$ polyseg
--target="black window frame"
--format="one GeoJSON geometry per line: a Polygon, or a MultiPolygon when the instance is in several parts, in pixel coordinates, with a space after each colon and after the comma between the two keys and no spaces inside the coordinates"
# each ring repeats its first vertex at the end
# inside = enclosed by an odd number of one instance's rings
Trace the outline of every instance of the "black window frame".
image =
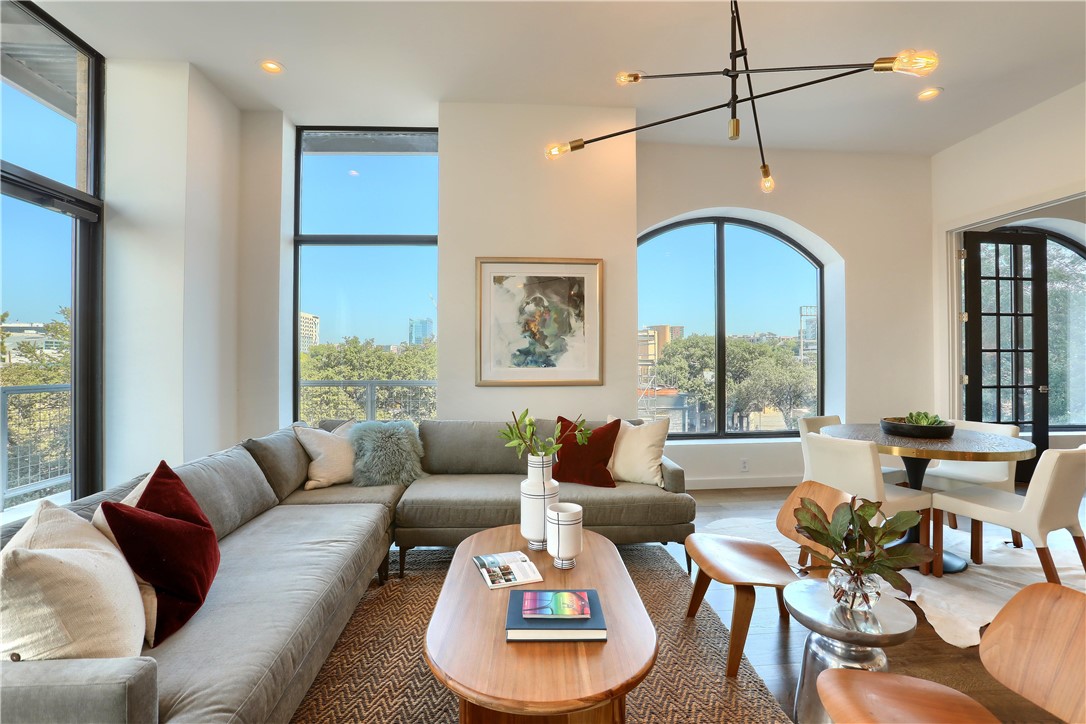
{"type": "Polygon", "coordinates": [[[800,243],[781,231],[765,224],[745,219],[721,215],[701,216],[670,223],[646,232],[637,238],[637,247],[671,231],[688,226],[714,224],[716,249],[715,288],[716,314],[716,364],[715,377],[717,417],[717,429],[715,433],[668,433],[668,440],[693,440],[798,438],[799,430],[753,431],[727,431],[721,423],[724,418],[721,412],[726,400],[724,385],[726,379],[725,292],[724,288],[725,270],[725,229],[727,225],[742,226],[764,233],[787,245],[807,259],[816,269],[818,281],[818,326],[816,415],[822,415],[824,408],[825,374],[824,360],[825,340],[825,276],[823,263],[800,243]]]}
{"type": "Polygon", "coordinates": [[[32,2],[13,0],[16,5],[38,20],[48,29],[88,58],[87,192],[82,191],[6,161],[0,162],[0,186],[3,194],[68,216],[73,219],[72,280],[72,456],[72,500],[104,490],[103,443],[103,223],[102,176],[104,125],[104,56],[32,2]]]}
{"type": "MultiPolygon", "coordinates": [[[[1061,233],[1039,227],[1027,225],[1011,225],[1009,226],[1002,226],[992,230],[996,232],[1005,233],[1032,233],[1044,235],[1049,242],[1054,242],[1072,251],[1086,261],[1086,246],[1061,233]]],[[[1050,421],[1048,427],[1049,431],[1068,432],[1079,432],[1086,431],[1086,424],[1074,425],[1053,425],[1050,421]]]]}
{"type": "Polygon", "coordinates": [[[293,304],[292,415],[294,420],[300,420],[301,403],[299,305],[300,278],[299,274],[301,249],[306,246],[438,246],[438,235],[352,234],[301,234],[301,168],[303,135],[307,132],[348,132],[427,133],[438,134],[437,127],[338,126],[313,126],[297,126],[295,140],[294,219],[293,284],[293,304]]]}

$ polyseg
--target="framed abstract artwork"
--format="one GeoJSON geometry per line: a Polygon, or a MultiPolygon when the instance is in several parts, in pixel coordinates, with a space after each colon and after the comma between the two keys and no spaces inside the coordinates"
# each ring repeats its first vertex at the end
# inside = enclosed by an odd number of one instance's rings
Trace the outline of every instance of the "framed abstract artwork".
{"type": "Polygon", "coordinates": [[[603,357],[602,342],[602,259],[518,258],[477,258],[477,386],[568,385],[601,385],[603,357]]]}

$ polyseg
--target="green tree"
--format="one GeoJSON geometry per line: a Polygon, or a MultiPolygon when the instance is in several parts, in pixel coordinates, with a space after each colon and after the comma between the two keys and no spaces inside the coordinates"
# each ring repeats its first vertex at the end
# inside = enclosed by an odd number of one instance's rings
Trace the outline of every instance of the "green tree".
{"type": "Polygon", "coordinates": [[[656,367],[657,385],[664,387],[674,387],[696,399],[700,403],[702,411],[713,412],[715,408],[715,385],[716,355],[715,338],[707,335],[690,335],[673,341],[662,350],[656,367]]]}

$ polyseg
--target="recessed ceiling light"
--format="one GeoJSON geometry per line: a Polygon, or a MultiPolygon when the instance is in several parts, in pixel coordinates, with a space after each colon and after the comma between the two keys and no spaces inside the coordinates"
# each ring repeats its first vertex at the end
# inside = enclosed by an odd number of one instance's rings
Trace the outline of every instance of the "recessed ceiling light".
{"type": "Polygon", "coordinates": [[[917,99],[921,101],[928,101],[933,99],[940,95],[943,90],[943,87],[930,87],[918,92],[917,99]]]}
{"type": "Polygon", "coordinates": [[[270,74],[281,74],[284,70],[284,66],[279,62],[272,60],[265,60],[260,63],[261,69],[270,74]]]}

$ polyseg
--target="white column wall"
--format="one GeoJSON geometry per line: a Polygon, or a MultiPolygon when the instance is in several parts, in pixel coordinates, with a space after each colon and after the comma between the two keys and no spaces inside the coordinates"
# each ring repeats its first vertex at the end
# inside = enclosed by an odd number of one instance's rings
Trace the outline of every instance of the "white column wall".
{"type": "Polygon", "coordinates": [[[634,125],[635,117],[630,109],[442,103],[439,110],[439,304],[438,417],[445,419],[500,420],[526,407],[542,419],[580,414],[597,419],[610,414],[631,416],[636,410],[636,149],[632,136],[618,138],[554,160],[545,159],[543,151],[550,142],[596,135],[634,125]],[[475,258],[482,256],[603,258],[604,385],[582,387],[475,387],[477,316],[475,258]]]}
{"type": "Polygon", "coordinates": [[[246,111],[241,114],[241,216],[238,275],[238,433],[240,438],[260,436],[289,423],[292,413],[293,337],[293,249],[294,159],[295,130],[280,111],[246,111]]]}
{"type": "Polygon", "coordinates": [[[106,160],[104,176],[105,204],[105,484],[115,485],[152,468],[160,458],[177,465],[237,441],[237,398],[236,295],[239,115],[237,109],[195,69],[184,63],[110,60],[106,70],[106,160]]]}

